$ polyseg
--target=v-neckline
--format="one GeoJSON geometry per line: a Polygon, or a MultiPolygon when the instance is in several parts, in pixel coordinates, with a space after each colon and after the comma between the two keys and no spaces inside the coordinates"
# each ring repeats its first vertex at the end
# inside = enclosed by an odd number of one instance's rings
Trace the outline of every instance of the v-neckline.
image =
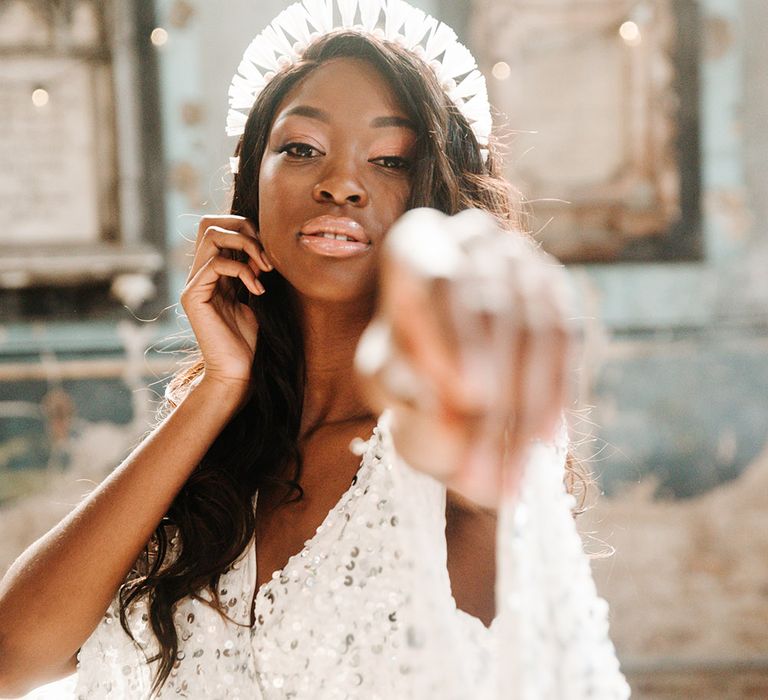
{"type": "MultiPolygon", "coordinates": [[[[275,580],[280,578],[303,553],[311,548],[321,533],[326,530],[326,526],[333,515],[344,506],[351,497],[359,483],[362,471],[368,464],[366,454],[370,448],[373,441],[378,438],[379,420],[368,439],[357,438],[362,444],[360,448],[360,463],[347,488],[342,494],[336,503],[328,512],[311,537],[305,541],[303,546],[300,550],[289,556],[284,565],[271,573],[269,578],[257,587],[258,577],[257,538],[255,531],[252,545],[249,550],[253,559],[254,585],[250,609],[251,627],[255,626],[254,621],[256,604],[263,595],[268,586],[275,580]]],[[[255,514],[258,502],[258,491],[255,492],[253,502],[253,508],[255,514]]]]}

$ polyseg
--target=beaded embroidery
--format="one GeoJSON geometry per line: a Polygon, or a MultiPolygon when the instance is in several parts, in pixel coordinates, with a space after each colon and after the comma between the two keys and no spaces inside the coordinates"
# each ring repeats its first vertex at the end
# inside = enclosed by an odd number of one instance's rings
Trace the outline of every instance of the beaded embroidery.
{"type": "MultiPolygon", "coordinates": [[[[353,444],[362,461],[356,478],[303,549],[253,595],[256,579],[255,549],[252,545],[220,580],[219,593],[233,622],[227,621],[199,600],[182,600],[175,613],[180,648],[175,666],[159,697],[301,699],[445,698],[458,700],[506,698],[540,700],[544,698],[623,700],[629,693],[607,634],[607,610],[597,595],[569,510],[571,502],[562,487],[563,447],[534,446],[519,506],[501,505],[498,532],[497,617],[487,630],[480,621],[456,608],[446,567],[445,488],[435,480],[408,467],[394,453],[385,412],[370,439],[353,444]],[[250,626],[252,602],[255,624],[250,626]]],[[[79,654],[78,699],[149,698],[152,669],[121,629],[114,604],[79,654]]],[[[148,654],[156,649],[142,605],[130,610],[131,628],[148,654]]]]}

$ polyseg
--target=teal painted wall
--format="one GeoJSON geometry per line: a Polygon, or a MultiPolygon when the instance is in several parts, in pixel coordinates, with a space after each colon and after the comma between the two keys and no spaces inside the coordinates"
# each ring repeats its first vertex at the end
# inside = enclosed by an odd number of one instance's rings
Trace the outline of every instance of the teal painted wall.
{"type": "MultiPolygon", "coordinates": [[[[766,213],[766,124],[765,53],[760,27],[766,27],[767,4],[758,1],[701,0],[703,47],[700,60],[704,260],[699,263],[630,264],[573,266],[571,272],[586,333],[585,356],[580,365],[579,405],[593,405],[594,436],[609,456],[599,466],[608,487],[658,470],[666,489],[683,497],[738,474],[765,440],[766,420],[762,408],[768,382],[762,332],[768,324],[766,213]]],[[[111,410],[101,415],[104,421],[131,414],[131,403],[119,385],[139,375],[154,382],[173,369],[173,357],[156,352],[166,338],[186,328],[176,301],[184,283],[199,215],[227,210],[227,159],[235,143],[224,134],[229,79],[248,40],[284,5],[279,1],[226,3],[197,1],[157,0],[157,24],[169,30],[169,43],[157,49],[160,74],[161,126],[166,178],[163,218],[156,223],[165,231],[171,291],[163,303],[166,308],[153,323],[140,322],[126,310],[123,323],[89,322],[14,323],[0,328],[0,384],[3,402],[14,402],[21,396],[35,404],[44,386],[52,387],[61,371],[80,387],[93,382],[93,390],[72,390],[79,415],[90,417],[96,404],[87,397],[92,392],[114,391],[111,410]],[[103,370],[98,363],[126,354],[126,345],[140,341],[149,349],[144,369],[139,362],[103,370]],[[35,373],[36,388],[13,379],[35,373]]],[[[14,415],[6,417],[0,435],[13,436],[14,415]]]]}

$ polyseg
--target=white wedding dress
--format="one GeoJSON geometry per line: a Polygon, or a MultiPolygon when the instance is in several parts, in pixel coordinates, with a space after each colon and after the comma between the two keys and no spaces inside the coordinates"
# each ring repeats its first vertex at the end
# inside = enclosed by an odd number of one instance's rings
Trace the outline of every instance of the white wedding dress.
{"type": "MultiPolygon", "coordinates": [[[[589,566],[571,516],[572,501],[562,487],[565,446],[535,444],[528,463],[520,503],[501,504],[497,534],[497,615],[490,628],[455,607],[446,566],[445,487],[434,479],[411,469],[394,453],[385,412],[370,439],[353,445],[363,460],[352,484],[304,548],[255,593],[255,626],[249,625],[257,571],[253,542],[218,583],[230,621],[199,600],[183,599],[175,612],[180,651],[172,673],[160,693],[159,698],[340,699],[409,699],[618,700],[630,696],[608,635],[607,606],[596,594],[589,566]]],[[[115,603],[80,651],[75,696],[84,700],[149,698],[154,667],[144,660],[157,649],[143,605],[136,606],[128,617],[139,647],[122,631],[115,603]]]]}

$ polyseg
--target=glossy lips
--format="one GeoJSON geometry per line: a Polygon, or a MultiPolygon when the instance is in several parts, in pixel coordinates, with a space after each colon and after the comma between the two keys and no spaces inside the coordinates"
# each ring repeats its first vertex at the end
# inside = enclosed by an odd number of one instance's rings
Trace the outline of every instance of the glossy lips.
{"type": "Polygon", "coordinates": [[[328,215],[323,215],[307,221],[302,227],[299,233],[299,239],[306,248],[317,254],[334,257],[349,257],[366,252],[370,246],[370,241],[367,236],[364,229],[359,223],[348,217],[336,217],[328,215]],[[340,239],[335,236],[343,236],[347,239],[340,239]]]}

